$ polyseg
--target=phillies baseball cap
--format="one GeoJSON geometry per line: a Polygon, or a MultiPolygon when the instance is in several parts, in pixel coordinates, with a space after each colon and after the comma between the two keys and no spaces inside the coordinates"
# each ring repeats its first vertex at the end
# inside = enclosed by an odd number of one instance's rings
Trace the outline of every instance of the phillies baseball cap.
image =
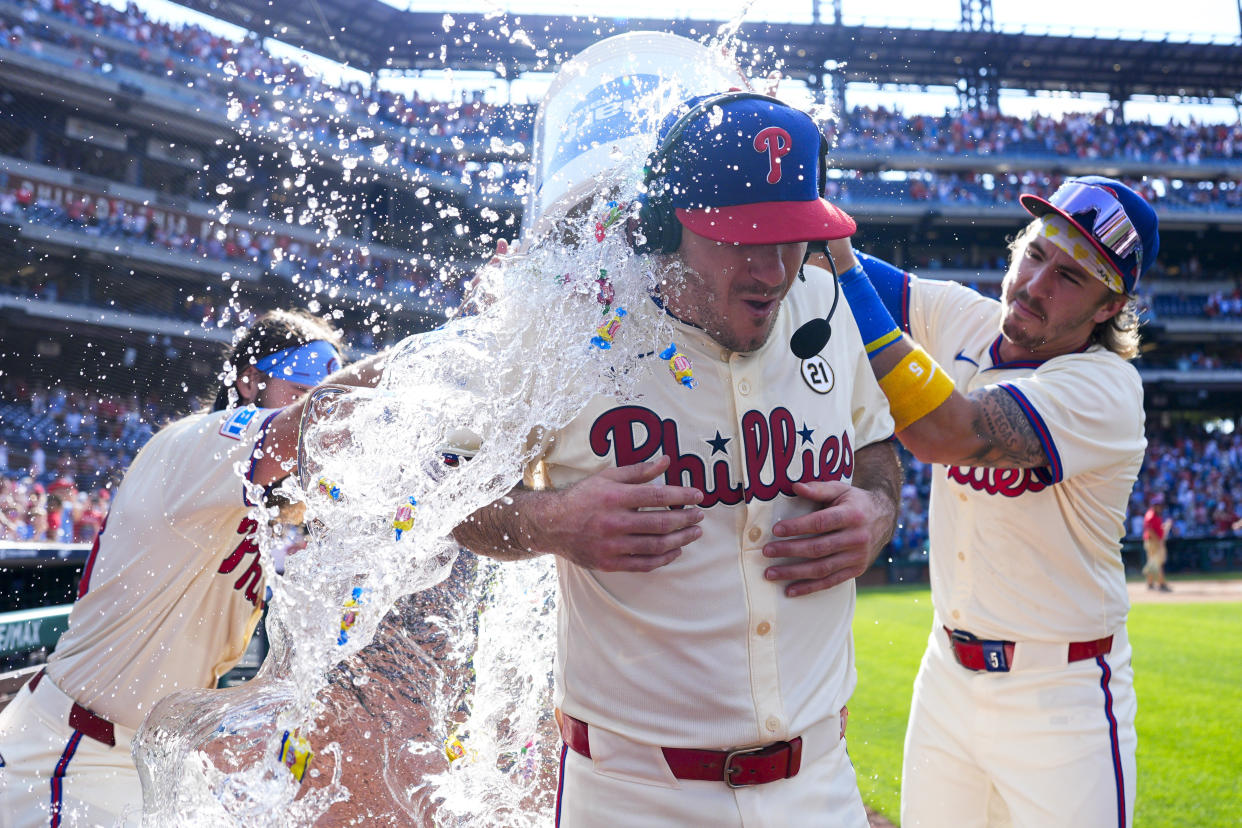
{"type": "Polygon", "coordinates": [[[1060,215],[1080,230],[1120,276],[1122,292],[1132,296],[1139,280],[1155,260],[1159,250],[1158,218],[1154,210],[1142,196],[1121,182],[1101,176],[1085,176],[1066,180],[1048,200],[1032,194],[1021,194],[1020,203],[1033,216],[1040,217],[1050,214],[1060,215]]]}
{"type": "Polygon", "coordinates": [[[770,97],[750,94],[732,98],[727,94],[692,97],[663,120],[659,133],[659,163],[654,172],[663,188],[660,197],[668,201],[681,225],[710,240],[747,244],[771,244],[844,238],[856,231],[854,219],[821,197],[821,155],[826,149],[820,129],[807,114],[770,97]],[[713,97],[721,100],[683,122],[684,115],[713,97]]]}

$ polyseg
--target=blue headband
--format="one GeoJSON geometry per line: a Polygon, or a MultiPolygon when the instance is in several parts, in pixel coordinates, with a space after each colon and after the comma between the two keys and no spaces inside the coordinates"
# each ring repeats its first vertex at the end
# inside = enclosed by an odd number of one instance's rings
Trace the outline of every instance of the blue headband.
{"type": "Polygon", "coordinates": [[[257,369],[270,377],[308,386],[319,385],[333,372],[341,367],[340,356],[335,347],[323,340],[315,340],[305,344],[284,349],[261,359],[254,364],[257,369]]]}

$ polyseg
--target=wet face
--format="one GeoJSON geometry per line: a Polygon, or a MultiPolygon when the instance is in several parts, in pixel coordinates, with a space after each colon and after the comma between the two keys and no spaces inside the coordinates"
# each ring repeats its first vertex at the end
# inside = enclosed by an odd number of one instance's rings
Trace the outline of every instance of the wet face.
{"type": "Polygon", "coordinates": [[[1068,254],[1044,238],[1036,235],[1017,251],[1002,285],[1001,355],[1007,361],[1036,359],[1043,360],[1075,351],[1085,345],[1096,325],[1116,315],[1125,306],[1126,298],[1110,292],[1100,280],[1091,275],[1068,254]]]}
{"type": "Polygon", "coordinates": [[[684,278],[665,287],[664,296],[668,309],[680,319],[702,328],[720,345],[735,352],[745,353],[757,350],[769,339],[782,303],[802,263],[807,244],[749,245],[713,241],[684,228],[678,254],[685,267],[684,278]]]}
{"type": "Polygon", "coordinates": [[[240,399],[243,404],[254,404],[261,408],[283,408],[293,404],[309,391],[311,387],[279,378],[270,377],[251,366],[243,372],[236,385],[240,399]]]}

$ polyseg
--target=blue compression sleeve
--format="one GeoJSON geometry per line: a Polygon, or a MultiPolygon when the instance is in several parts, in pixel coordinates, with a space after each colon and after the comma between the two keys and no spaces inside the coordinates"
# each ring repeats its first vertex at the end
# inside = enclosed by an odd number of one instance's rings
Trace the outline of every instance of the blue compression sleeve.
{"type": "Polygon", "coordinates": [[[839,276],[840,289],[848,302],[860,332],[868,356],[873,357],[901,338],[901,331],[868,277],[869,273],[860,265],[850,269],[839,276]]]}
{"type": "Polygon", "coordinates": [[[874,287],[881,301],[891,316],[904,330],[908,332],[906,300],[909,281],[908,274],[884,260],[855,250],[855,255],[866,271],[866,275],[874,287]]]}

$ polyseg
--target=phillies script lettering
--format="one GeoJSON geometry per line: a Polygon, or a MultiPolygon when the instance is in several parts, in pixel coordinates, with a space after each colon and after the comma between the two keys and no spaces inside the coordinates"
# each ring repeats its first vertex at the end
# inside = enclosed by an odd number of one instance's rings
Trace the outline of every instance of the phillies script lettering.
{"type": "Polygon", "coordinates": [[[948,479],[955,482],[989,494],[1007,497],[1017,497],[1027,492],[1037,492],[1046,488],[1048,484],[1040,480],[1037,475],[1041,470],[1029,469],[986,468],[959,466],[952,466],[947,469],[948,479]]]}
{"type": "Polygon", "coordinates": [[[753,409],[742,416],[742,459],[744,466],[743,485],[737,485],[727,458],[711,461],[693,453],[683,453],[677,422],[640,406],[625,406],[612,409],[599,417],[591,427],[589,437],[592,451],[601,458],[611,454],[618,467],[644,462],[662,454],[670,456],[671,464],[665,475],[665,483],[696,488],[704,494],[701,508],[709,508],[717,504],[732,505],[753,500],[770,501],[781,495],[794,497],[793,484],[797,482],[830,481],[852,478],[853,452],[846,432],[814,441],[799,433],[793,417],[787,409],[780,406],[767,415],[753,409]]]}
{"type": "Polygon", "coordinates": [[[232,574],[247,556],[251,556],[248,565],[235,582],[233,588],[239,591],[244,590],[245,597],[256,607],[259,602],[259,587],[262,581],[263,573],[259,557],[259,547],[254,535],[259,526],[256,521],[248,517],[242,520],[237,530],[237,534],[242,535],[243,539],[234,550],[219,566],[218,574],[232,574]]]}

